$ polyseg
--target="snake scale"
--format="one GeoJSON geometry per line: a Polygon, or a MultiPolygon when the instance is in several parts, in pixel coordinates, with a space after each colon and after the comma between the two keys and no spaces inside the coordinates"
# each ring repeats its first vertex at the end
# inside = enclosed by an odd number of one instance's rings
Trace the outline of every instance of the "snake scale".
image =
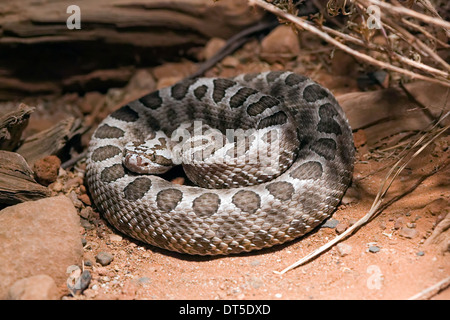
{"type": "Polygon", "coordinates": [[[183,80],[172,86],[155,91],[127,104],[105,118],[94,133],[89,146],[86,176],[89,189],[94,203],[113,226],[131,237],[161,248],[184,253],[200,255],[223,255],[262,249],[300,237],[313,229],[334,212],[351,181],[354,158],[354,148],[352,132],[343,111],[330,91],[304,76],[290,72],[273,71],[260,73],[244,74],[231,79],[221,78],[200,78],[183,80]],[[178,185],[152,173],[161,173],[180,163],[170,158],[177,146],[185,152],[179,156],[189,179],[199,185],[178,185]],[[250,162],[248,156],[256,154],[256,160],[271,159],[270,165],[250,162]],[[239,139],[227,136],[230,130],[248,132],[239,139]],[[269,150],[264,157],[257,152],[263,147],[269,150]],[[202,124],[195,129],[195,121],[202,124]]]}

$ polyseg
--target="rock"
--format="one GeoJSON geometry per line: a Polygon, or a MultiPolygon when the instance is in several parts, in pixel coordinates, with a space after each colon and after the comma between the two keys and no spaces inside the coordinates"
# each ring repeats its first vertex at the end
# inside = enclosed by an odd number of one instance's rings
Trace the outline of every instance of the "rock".
{"type": "Polygon", "coordinates": [[[226,56],[221,62],[221,64],[225,67],[236,68],[240,63],[238,59],[232,56],[226,56]]]}
{"type": "Polygon", "coordinates": [[[126,91],[144,91],[149,92],[154,91],[156,87],[156,83],[153,77],[150,72],[144,69],[140,70],[138,70],[131,79],[128,84],[126,88],[126,91]]]}
{"type": "Polygon", "coordinates": [[[82,195],[78,195],[78,199],[82,201],[85,205],[91,206],[91,204],[92,204],[90,199],[88,195],[86,194],[80,194],[82,195]]]}
{"type": "Polygon", "coordinates": [[[417,236],[418,233],[417,230],[406,227],[402,227],[400,230],[399,235],[403,237],[411,239],[417,236]]]}
{"type": "Polygon", "coordinates": [[[380,251],[380,247],[372,245],[373,246],[369,246],[369,252],[374,253],[376,253],[380,251]]]}
{"type": "Polygon", "coordinates": [[[336,227],[336,233],[341,234],[347,230],[348,226],[348,224],[346,223],[339,223],[336,227]]]}
{"type": "Polygon", "coordinates": [[[367,138],[364,130],[363,129],[359,129],[353,134],[354,140],[354,144],[356,148],[358,148],[366,144],[367,142],[367,138]]]}
{"type": "Polygon", "coordinates": [[[214,56],[219,50],[223,48],[226,42],[224,39],[218,38],[211,38],[207,43],[204,48],[203,51],[200,52],[198,56],[199,60],[208,60],[214,56]]]}
{"type": "Polygon", "coordinates": [[[79,269],[71,270],[70,275],[67,280],[67,286],[72,296],[75,296],[81,294],[86,289],[87,289],[92,278],[91,273],[87,270],[85,270],[81,272],[81,269],[77,268],[79,269]]]}
{"type": "Polygon", "coordinates": [[[394,225],[394,229],[398,230],[399,229],[404,225],[404,219],[401,217],[400,217],[395,221],[394,225]]]}
{"type": "Polygon", "coordinates": [[[6,295],[9,287],[16,281],[23,278],[43,274],[51,276],[55,281],[57,286],[65,282],[67,266],[81,263],[83,251],[79,232],[80,228],[79,217],[71,201],[65,196],[57,196],[23,203],[8,207],[0,211],[0,233],[1,237],[0,254],[0,300],[6,295]]]}
{"type": "Polygon", "coordinates": [[[11,300],[55,300],[59,299],[57,287],[54,280],[49,275],[41,274],[22,279],[17,281],[10,287],[6,297],[6,299],[11,300]]]}
{"type": "Polygon", "coordinates": [[[339,221],[335,219],[327,219],[329,220],[325,220],[327,221],[321,225],[321,228],[336,228],[336,227],[339,223],[339,221]]]}
{"type": "Polygon", "coordinates": [[[109,237],[110,241],[117,242],[119,242],[123,240],[123,239],[120,235],[114,234],[110,234],[109,237]]]}
{"type": "Polygon", "coordinates": [[[103,252],[98,253],[96,257],[96,261],[102,265],[103,266],[109,265],[112,261],[113,260],[113,256],[111,253],[103,251],[103,252]]]}
{"type": "Polygon", "coordinates": [[[83,99],[79,105],[80,111],[84,114],[88,114],[94,111],[98,104],[99,105],[103,100],[103,95],[99,92],[93,91],[85,94],[83,99]]]}
{"type": "Polygon", "coordinates": [[[336,248],[340,256],[343,257],[351,253],[352,250],[352,246],[349,245],[344,243],[338,243],[336,246],[336,248]]]}
{"type": "Polygon", "coordinates": [[[178,77],[182,79],[190,75],[196,71],[197,67],[193,62],[187,60],[182,62],[178,62],[166,63],[156,67],[153,70],[153,74],[156,79],[160,80],[164,78],[173,77],[178,77]]]}
{"type": "Polygon", "coordinates": [[[290,26],[280,25],[269,33],[262,41],[261,45],[260,58],[272,64],[275,63],[284,63],[291,60],[295,59],[300,53],[300,47],[298,37],[297,35],[290,26]]]}
{"type": "Polygon", "coordinates": [[[71,191],[68,195],[68,197],[72,202],[72,203],[76,208],[80,208],[84,205],[82,203],[78,198],[78,196],[75,191],[71,191]]]}
{"type": "Polygon", "coordinates": [[[80,214],[81,217],[87,220],[91,220],[93,217],[93,211],[92,207],[89,207],[88,205],[88,207],[81,209],[80,214]]]}
{"type": "Polygon", "coordinates": [[[61,165],[61,161],[57,156],[51,155],[36,161],[34,165],[34,170],[36,178],[36,181],[43,185],[47,186],[52,183],[55,182],[58,176],[59,169],[61,165]]]}

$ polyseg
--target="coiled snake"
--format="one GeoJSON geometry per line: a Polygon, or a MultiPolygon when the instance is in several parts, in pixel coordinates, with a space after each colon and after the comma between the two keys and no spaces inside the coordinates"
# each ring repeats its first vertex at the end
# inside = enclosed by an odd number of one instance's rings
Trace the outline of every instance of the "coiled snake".
{"type": "Polygon", "coordinates": [[[88,152],[87,180],[93,201],[111,224],[120,231],[134,238],[161,248],[192,254],[207,255],[229,254],[260,249],[283,243],[303,235],[311,230],[334,212],[351,180],[354,158],[354,149],[352,132],[341,108],[330,92],[307,77],[293,73],[277,71],[242,75],[232,79],[216,78],[189,79],[149,94],[124,106],[111,114],[98,126],[91,140],[88,152]],[[152,173],[161,173],[182,162],[187,176],[199,186],[174,184],[152,173]]]}

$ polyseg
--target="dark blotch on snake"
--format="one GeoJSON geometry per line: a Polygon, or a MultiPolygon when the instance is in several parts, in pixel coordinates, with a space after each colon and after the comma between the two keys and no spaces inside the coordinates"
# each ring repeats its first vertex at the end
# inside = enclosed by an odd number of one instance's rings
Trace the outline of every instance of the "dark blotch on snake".
{"type": "Polygon", "coordinates": [[[258,129],[262,129],[270,126],[277,125],[281,125],[287,122],[287,116],[285,112],[281,111],[278,112],[272,115],[262,119],[259,123],[257,127],[258,129]]]}
{"type": "Polygon", "coordinates": [[[304,163],[293,170],[290,174],[293,178],[302,180],[311,179],[315,180],[320,178],[322,176],[323,170],[321,163],[316,161],[310,161],[305,163],[304,163]]]}
{"type": "Polygon", "coordinates": [[[271,71],[273,72],[269,72],[266,76],[266,78],[268,82],[272,82],[282,75],[285,72],[283,71],[271,71]]]}
{"type": "Polygon", "coordinates": [[[207,86],[205,85],[203,85],[198,87],[194,90],[194,94],[197,99],[200,100],[203,98],[207,91],[207,86]]]}
{"type": "Polygon", "coordinates": [[[230,107],[233,108],[231,109],[240,107],[246,101],[249,96],[254,94],[258,92],[257,91],[251,88],[245,87],[240,89],[239,89],[237,93],[231,97],[230,102],[230,107]]]}
{"type": "Polygon", "coordinates": [[[307,80],[307,77],[301,75],[295,74],[290,74],[290,75],[286,77],[285,81],[286,85],[291,86],[292,86],[305,81],[307,80]]]}
{"type": "Polygon", "coordinates": [[[270,193],[274,197],[279,200],[286,201],[291,199],[294,192],[295,191],[293,186],[291,183],[287,182],[279,181],[281,182],[275,182],[270,184],[266,186],[266,188],[270,193]]]}
{"type": "Polygon", "coordinates": [[[144,106],[154,110],[160,107],[161,106],[163,101],[162,100],[159,94],[159,91],[156,91],[146,95],[139,99],[139,100],[144,106]]]}
{"type": "Polygon", "coordinates": [[[233,81],[228,79],[216,79],[212,81],[214,85],[213,91],[213,95],[212,96],[214,101],[217,103],[221,101],[224,98],[226,89],[230,88],[236,84],[237,83],[233,81]]]}
{"type": "Polygon", "coordinates": [[[313,84],[308,86],[304,89],[303,94],[304,99],[308,102],[314,102],[321,99],[328,97],[328,94],[326,90],[320,86],[316,84],[313,84]]]}
{"type": "Polygon", "coordinates": [[[151,187],[152,183],[150,179],[145,177],[141,177],[137,178],[132,182],[127,185],[124,189],[124,195],[127,200],[134,201],[141,199],[145,194],[151,187]]]}
{"type": "Polygon", "coordinates": [[[327,160],[332,160],[335,158],[336,152],[336,147],[337,149],[336,143],[333,139],[325,138],[321,138],[314,143],[310,145],[310,149],[327,160]]]}
{"type": "Polygon", "coordinates": [[[94,150],[91,156],[92,161],[96,162],[98,161],[102,161],[113,157],[120,154],[122,152],[121,151],[118,147],[110,145],[100,147],[94,150]]]}
{"type": "Polygon", "coordinates": [[[205,193],[195,199],[192,206],[193,210],[198,216],[202,217],[206,217],[212,215],[217,212],[221,201],[218,195],[214,193],[205,193]]]}
{"type": "Polygon", "coordinates": [[[317,126],[317,130],[321,132],[328,133],[333,133],[339,136],[342,132],[340,126],[333,117],[338,115],[338,114],[334,107],[330,103],[326,103],[326,104],[321,105],[319,109],[319,114],[320,120],[317,126]]]}
{"type": "Polygon", "coordinates": [[[191,79],[187,79],[180,82],[171,87],[171,94],[173,98],[177,100],[181,100],[185,97],[187,92],[189,88],[196,80],[191,79]]]}
{"type": "Polygon", "coordinates": [[[254,192],[252,191],[241,190],[236,193],[232,198],[232,203],[237,207],[243,211],[243,212],[252,213],[256,212],[257,209],[259,209],[261,202],[260,196],[254,192]]]}
{"type": "Polygon", "coordinates": [[[116,127],[109,126],[108,124],[104,124],[98,128],[97,129],[94,136],[97,138],[101,139],[114,138],[119,138],[123,137],[125,132],[121,129],[116,127]]]}
{"type": "Polygon", "coordinates": [[[159,209],[165,212],[170,212],[171,210],[175,209],[178,204],[182,200],[183,194],[180,190],[172,188],[168,188],[170,189],[165,189],[159,192],[156,199],[157,205],[159,209]]]}
{"type": "Polygon", "coordinates": [[[112,113],[110,116],[113,118],[127,122],[134,122],[139,118],[138,113],[133,110],[128,106],[125,106],[121,108],[112,113]]]}
{"type": "Polygon", "coordinates": [[[262,113],[264,110],[269,109],[279,104],[279,100],[273,97],[269,96],[263,96],[256,102],[249,105],[247,109],[247,113],[251,116],[256,116],[262,113]]]}
{"type": "Polygon", "coordinates": [[[100,177],[103,182],[109,183],[114,181],[125,176],[125,172],[123,167],[122,164],[115,164],[115,165],[105,168],[101,173],[101,177],[100,177]]]}

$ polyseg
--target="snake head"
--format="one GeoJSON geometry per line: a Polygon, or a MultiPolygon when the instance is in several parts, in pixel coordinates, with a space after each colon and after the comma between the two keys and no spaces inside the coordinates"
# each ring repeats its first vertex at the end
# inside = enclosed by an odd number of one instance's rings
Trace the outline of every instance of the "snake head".
{"type": "Polygon", "coordinates": [[[130,143],[125,146],[124,151],[123,165],[128,169],[133,172],[141,174],[162,174],[166,172],[171,169],[174,165],[170,157],[170,150],[167,150],[159,148],[149,148],[146,144],[138,145],[133,144],[135,143],[130,143]]]}

